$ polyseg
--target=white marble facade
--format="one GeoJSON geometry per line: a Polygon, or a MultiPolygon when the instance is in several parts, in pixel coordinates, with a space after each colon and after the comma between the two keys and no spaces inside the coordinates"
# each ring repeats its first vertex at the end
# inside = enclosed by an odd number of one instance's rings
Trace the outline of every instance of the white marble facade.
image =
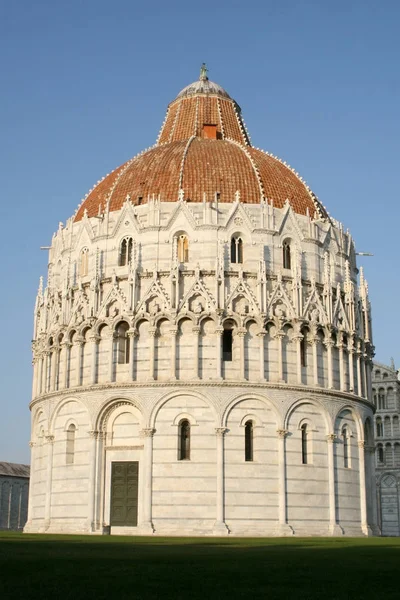
{"type": "Polygon", "coordinates": [[[33,349],[32,456],[29,515],[26,531],[117,533],[271,535],[366,535],[377,531],[373,444],[373,406],[371,402],[372,338],[367,285],[361,273],[358,283],[353,240],[337,221],[295,214],[289,203],[281,210],[264,201],[257,205],[242,205],[238,197],[229,204],[150,201],[135,208],[128,199],[122,209],[60,226],[51,243],[47,288],[41,282],[36,303],[33,349]],[[139,465],[137,527],[110,527],[111,467],[113,461],[137,461],[139,465]],[[181,461],[178,452],[181,422],[190,422],[190,456],[181,461]],[[246,455],[245,428],[251,422],[251,453],[246,455]],[[240,244],[243,257],[235,256],[234,244],[240,244]]]}

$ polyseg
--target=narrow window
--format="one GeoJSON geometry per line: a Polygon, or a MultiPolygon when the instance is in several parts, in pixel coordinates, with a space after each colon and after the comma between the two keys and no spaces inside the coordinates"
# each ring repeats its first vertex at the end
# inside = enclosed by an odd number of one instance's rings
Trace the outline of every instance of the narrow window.
{"type": "Polygon", "coordinates": [[[378,409],[386,409],[386,400],[385,393],[383,389],[380,389],[378,395],[378,409]]]}
{"type": "Polygon", "coordinates": [[[385,464],[385,462],[384,451],[383,446],[379,446],[378,449],[378,459],[379,463],[384,464],[385,464]]]}
{"type": "Polygon", "coordinates": [[[74,424],[70,424],[67,430],[66,453],[66,464],[73,464],[75,456],[75,441],[76,427],[74,424]]]}
{"type": "Polygon", "coordinates": [[[247,421],[245,425],[245,461],[253,461],[253,425],[252,421],[247,421]]]}
{"type": "Polygon", "coordinates": [[[188,263],[189,261],[189,244],[188,237],[183,234],[178,237],[177,249],[178,255],[178,261],[182,263],[188,263]]]}
{"type": "Polygon", "coordinates": [[[119,266],[125,266],[130,264],[132,257],[133,239],[130,237],[125,237],[121,242],[118,263],[119,266]]]}
{"type": "Polygon", "coordinates": [[[307,366],[307,330],[303,329],[302,333],[303,337],[300,342],[300,346],[301,364],[302,368],[307,366]]]}
{"type": "Polygon", "coordinates": [[[287,269],[291,269],[291,252],[290,245],[288,241],[283,242],[283,268],[287,269]]]}
{"type": "Polygon", "coordinates": [[[88,273],[88,260],[89,254],[88,248],[83,248],[80,255],[80,260],[79,273],[81,277],[86,276],[88,273]]]}
{"type": "Polygon", "coordinates": [[[377,437],[383,437],[383,423],[381,418],[379,416],[376,421],[376,427],[377,437]]]}
{"type": "Polygon", "coordinates": [[[142,204],[143,200],[143,196],[138,196],[137,204],[140,205],[142,204]]]}
{"type": "Polygon", "coordinates": [[[243,242],[242,238],[234,236],[231,239],[231,263],[234,264],[242,264],[243,262],[243,242]]]}
{"type": "Polygon", "coordinates": [[[190,424],[188,420],[184,420],[180,423],[179,428],[178,453],[178,460],[190,460],[190,424]]]}
{"type": "Polygon", "coordinates": [[[223,360],[226,361],[232,361],[232,355],[233,337],[233,333],[232,329],[224,329],[222,341],[223,347],[223,360]]]}
{"type": "Polygon", "coordinates": [[[344,468],[349,468],[349,451],[348,434],[347,429],[343,429],[342,433],[343,445],[343,461],[344,468]]]}
{"type": "Polygon", "coordinates": [[[129,364],[129,337],[127,333],[129,328],[128,324],[124,322],[120,322],[116,329],[117,337],[117,360],[118,364],[129,364]]]}
{"type": "Polygon", "coordinates": [[[301,428],[301,436],[302,460],[302,464],[308,464],[308,450],[307,429],[307,424],[303,424],[301,428]]]}

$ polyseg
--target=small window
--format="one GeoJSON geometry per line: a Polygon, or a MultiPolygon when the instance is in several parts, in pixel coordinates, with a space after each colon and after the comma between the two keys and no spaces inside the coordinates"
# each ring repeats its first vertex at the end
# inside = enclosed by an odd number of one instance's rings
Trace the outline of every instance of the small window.
{"type": "Polygon", "coordinates": [[[231,241],[231,263],[236,264],[242,264],[243,262],[243,242],[241,237],[232,236],[231,241]]]}
{"type": "Polygon", "coordinates": [[[223,361],[232,361],[233,334],[233,333],[232,329],[224,329],[222,338],[223,352],[223,361]]]}
{"type": "Polygon", "coordinates": [[[383,389],[380,389],[378,393],[378,409],[382,410],[386,409],[386,398],[385,393],[383,389]]]}
{"type": "Polygon", "coordinates": [[[378,461],[379,463],[384,465],[385,463],[385,456],[383,446],[380,445],[378,448],[378,461]]]}
{"type": "Polygon", "coordinates": [[[178,460],[190,460],[190,424],[188,420],[182,420],[179,426],[178,453],[178,460]]]}
{"type": "Polygon", "coordinates": [[[70,424],[67,430],[66,453],[66,464],[73,464],[75,457],[75,443],[76,427],[74,424],[70,424]]]}
{"type": "Polygon", "coordinates": [[[301,428],[301,440],[302,460],[302,464],[308,464],[308,437],[307,424],[303,424],[301,428]]]}
{"type": "Polygon", "coordinates": [[[382,420],[379,416],[376,420],[376,427],[377,437],[383,437],[384,433],[383,424],[382,420]]]}
{"type": "Polygon", "coordinates": [[[349,468],[349,437],[347,428],[344,428],[342,432],[343,450],[343,464],[344,468],[349,468]]]}
{"type": "Polygon", "coordinates": [[[132,259],[133,240],[131,237],[127,237],[122,240],[120,247],[120,253],[119,251],[118,266],[125,266],[130,264],[132,259]]]}
{"type": "Polygon", "coordinates": [[[80,255],[79,273],[81,277],[86,276],[88,273],[88,265],[89,253],[88,248],[83,248],[80,255]]]}
{"type": "Polygon", "coordinates": [[[143,196],[138,196],[137,203],[139,205],[141,205],[143,202],[143,196]]]}
{"type": "Polygon", "coordinates": [[[177,241],[177,247],[178,261],[181,263],[188,263],[189,261],[189,244],[188,237],[184,234],[178,236],[177,241]]]}
{"type": "Polygon", "coordinates": [[[253,425],[252,421],[247,421],[245,425],[245,461],[248,462],[253,461],[253,425]]]}
{"type": "Polygon", "coordinates": [[[303,337],[300,342],[300,346],[301,364],[302,367],[307,367],[307,337],[308,331],[305,329],[303,329],[302,332],[303,337]]]}
{"type": "Polygon", "coordinates": [[[283,244],[283,268],[287,269],[291,269],[291,252],[290,243],[286,240],[283,244]]]}
{"type": "Polygon", "coordinates": [[[117,339],[117,360],[118,364],[129,364],[129,353],[130,347],[129,342],[130,342],[128,334],[129,325],[125,322],[120,322],[116,329],[117,339]]]}

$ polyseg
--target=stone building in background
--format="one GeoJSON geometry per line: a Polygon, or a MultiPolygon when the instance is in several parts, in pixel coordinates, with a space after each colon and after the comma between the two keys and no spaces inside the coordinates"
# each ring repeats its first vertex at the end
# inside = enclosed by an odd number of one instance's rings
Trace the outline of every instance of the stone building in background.
{"type": "Polygon", "coordinates": [[[27,519],[29,487],[30,467],[26,465],[4,462],[0,462],[0,530],[22,530],[25,525],[27,519]]]}
{"type": "Polygon", "coordinates": [[[34,311],[31,489],[27,531],[152,534],[243,535],[367,535],[377,531],[374,456],[364,448],[373,448],[373,412],[371,378],[373,348],[368,288],[361,269],[358,277],[354,240],[342,224],[332,218],[300,176],[281,159],[252,146],[239,106],[222,87],[209,80],[203,67],[199,80],[183,89],[170,104],[156,144],[120,166],[96,184],[66,224],[60,224],[52,239],[46,287],[41,281],[34,311]]]}
{"type": "Polygon", "coordinates": [[[400,536],[400,512],[399,507],[400,499],[399,495],[400,481],[400,427],[399,423],[400,413],[400,382],[398,378],[398,373],[393,362],[390,367],[374,361],[372,385],[373,385],[373,399],[377,410],[374,417],[375,423],[376,476],[378,497],[378,517],[382,535],[395,536],[400,536]]]}

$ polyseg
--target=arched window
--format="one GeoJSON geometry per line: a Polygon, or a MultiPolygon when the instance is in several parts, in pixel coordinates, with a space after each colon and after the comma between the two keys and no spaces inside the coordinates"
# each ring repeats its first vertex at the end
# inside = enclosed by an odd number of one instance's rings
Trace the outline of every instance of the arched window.
{"type": "Polygon", "coordinates": [[[377,437],[383,437],[384,433],[383,424],[382,420],[379,416],[376,420],[376,433],[377,437]]]}
{"type": "Polygon", "coordinates": [[[79,273],[81,277],[88,275],[89,252],[88,248],[83,248],[81,251],[80,256],[79,269],[79,273]]]}
{"type": "Polygon", "coordinates": [[[349,455],[349,436],[347,428],[343,428],[342,432],[343,450],[343,464],[344,468],[349,468],[350,464],[349,455]]]}
{"type": "Polygon", "coordinates": [[[378,449],[378,463],[382,465],[386,464],[385,463],[385,456],[384,449],[382,445],[379,445],[377,451],[378,449]]]}
{"type": "Polygon", "coordinates": [[[177,253],[178,261],[181,263],[188,263],[189,261],[189,241],[187,236],[188,235],[182,234],[178,236],[177,241],[177,253]]]}
{"type": "Polygon", "coordinates": [[[301,364],[302,368],[307,366],[307,337],[308,331],[305,327],[301,332],[303,336],[303,337],[300,342],[300,346],[301,364]]]}
{"type": "Polygon", "coordinates": [[[378,394],[378,409],[383,410],[381,409],[386,409],[386,399],[385,392],[383,388],[380,388],[378,394]]]}
{"type": "Polygon", "coordinates": [[[231,263],[238,264],[242,264],[243,262],[243,241],[241,237],[237,236],[232,236],[231,241],[231,263]]]}
{"type": "Polygon", "coordinates": [[[129,358],[130,342],[128,334],[129,325],[125,322],[120,322],[116,328],[117,346],[117,364],[129,364],[129,358]]]}
{"type": "Polygon", "coordinates": [[[179,425],[178,432],[179,437],[178,440],[178,460],[190,460],[190,425],[189,421],[185,419],[185,420],[181,421],[179,425]]]}
{"type": "Polygon", "coordinates": [[[66,464],[73,464],[75,457],[75,443],[76,427],[74,424],[70,424],[67,430],[66,451],[66,464]]]}
{"type": "Polygon", "coordinates": [[[375,378],[378,379],[380,378],[381,374],[380,370],[376,370],[375,373],[375,378]]]}
{"type": "Polygon", "coordinates": [[[233,331],[232,327],[229,323],[224,326],[224,329],[222,339],[222,347],[223,361],[232,361],[233,357],[233,331]]]}
{"type": "Polygon", "coordinates": [[[308,464],[308,437],[307,424],[303,424],[301,427],[301,440],[302,460],[302,464],[308,464]]]}
{"type": "Polygon", "coordinates": [[[245,423],[245,461],[253,461],[253,422],[250,420],[245,423]]]}
{"type": "Polygon", "coordinates": [[[283,268],[287,269],[291,269],[291,250],[289,241],[285,241],[283,244],[283,268]]]}
{"type": "Polygon", "coordinates": [[[118,261],[118,266],[125,266],[130,264],[132,259],[133,241],[132,237],[125,237],[121,242],[118,261]]]}

